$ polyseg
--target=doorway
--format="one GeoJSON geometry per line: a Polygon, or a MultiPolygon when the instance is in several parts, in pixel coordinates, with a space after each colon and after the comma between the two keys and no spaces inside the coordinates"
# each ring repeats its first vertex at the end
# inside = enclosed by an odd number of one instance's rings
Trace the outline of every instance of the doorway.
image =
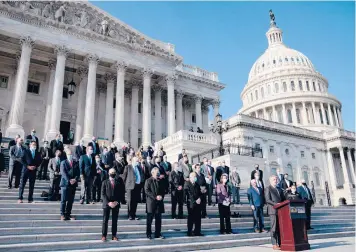
{"type": "Polygon", "coordinates": [[[65,144],[69,144],[68,137],[68,136],[70,129],[70,122],[64,121],[60,121],[60,132],[63,136],[63,143],[65,144]]]}

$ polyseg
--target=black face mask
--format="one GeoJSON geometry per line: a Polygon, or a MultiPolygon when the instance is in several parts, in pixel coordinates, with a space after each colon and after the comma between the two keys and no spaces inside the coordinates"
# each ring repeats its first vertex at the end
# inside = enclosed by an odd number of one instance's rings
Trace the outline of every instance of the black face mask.
{"type": "Polygon", "coordinates": [[[254,168],[257,170],[259,170],[259,167],[254,168]]]}
{"type": "Polygon", "coordinates": [[[305,186],[306,186],[306,183],[301,183],[305,186]]]}
{"type": "Polygon", "coordinates": [[[112,178],[115,178],[116,174],[114,173],[112,174],[110,174],[111,179],[112,178]]]}

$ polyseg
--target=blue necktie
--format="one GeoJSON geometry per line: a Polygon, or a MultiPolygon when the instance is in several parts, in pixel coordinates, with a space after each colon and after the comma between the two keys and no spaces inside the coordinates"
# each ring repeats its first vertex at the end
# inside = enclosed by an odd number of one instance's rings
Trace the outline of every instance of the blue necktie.
{"type": "Polygon", "coordinates": [[[32,157],[34,160],[35,155],[34,151],[32,149],[31,153],[32,151],[32,157]]]}

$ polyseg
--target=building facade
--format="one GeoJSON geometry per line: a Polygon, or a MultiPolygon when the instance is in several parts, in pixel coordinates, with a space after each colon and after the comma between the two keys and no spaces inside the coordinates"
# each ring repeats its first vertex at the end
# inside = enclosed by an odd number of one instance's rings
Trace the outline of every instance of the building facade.
{"type": "Polygon", "coordinates": [[[94,136],[116,142],[120,145],[130,141],[134,147],[148,145],[180,130],[200,127],[204,131],[208,131],[208,108],[214,106],[216,112],[219,106],[219,91],[225,87],[219,82],[217,74],[183,63],[183,58],[174,52],[174,45],[150,38],[87,2],[58,2],[42,1],[20,2],[2,1],[0,5],[0,18],[2,25],[0,29],[0,74],[1,78],[0,91],[0,126],[7,136],[12,137],[16,134],[23,136],[35,127],[40,138],[51,140],[57,133],[62,133],[65,142],[69,131],[73,129],[77,142],[81,139],[88,141],[94,136]],[[70,95],[74,85],[67,85],[72,81],[77,85],[73,95],[70,95]]]}

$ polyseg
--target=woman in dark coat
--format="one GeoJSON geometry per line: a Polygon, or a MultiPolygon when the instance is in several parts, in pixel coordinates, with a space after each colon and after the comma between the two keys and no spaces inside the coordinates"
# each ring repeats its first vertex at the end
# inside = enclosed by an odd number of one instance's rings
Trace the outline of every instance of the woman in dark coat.
{"type": "Polygon", "coordinates": [[[291,189],[284,192],[286,200],[300,200],[301,198],[297,191],[296,190],[296,185],[294,184],[292,184],[291,189]]]}
{"type": "Polygon", "coordinates": [[[230,217],[231,215],[230,209],[231,197],[231,191],[228,185],[227,184],[228,175],[226,174],[222,174],[220,179],[220,183],[218,184],[216,188],[218,199],[218,204],[220,220],[220,233],[223,234],[230,234],[232,233],[230,217]],[[226,227],[225,225],[226,222],[226,227]]]}

